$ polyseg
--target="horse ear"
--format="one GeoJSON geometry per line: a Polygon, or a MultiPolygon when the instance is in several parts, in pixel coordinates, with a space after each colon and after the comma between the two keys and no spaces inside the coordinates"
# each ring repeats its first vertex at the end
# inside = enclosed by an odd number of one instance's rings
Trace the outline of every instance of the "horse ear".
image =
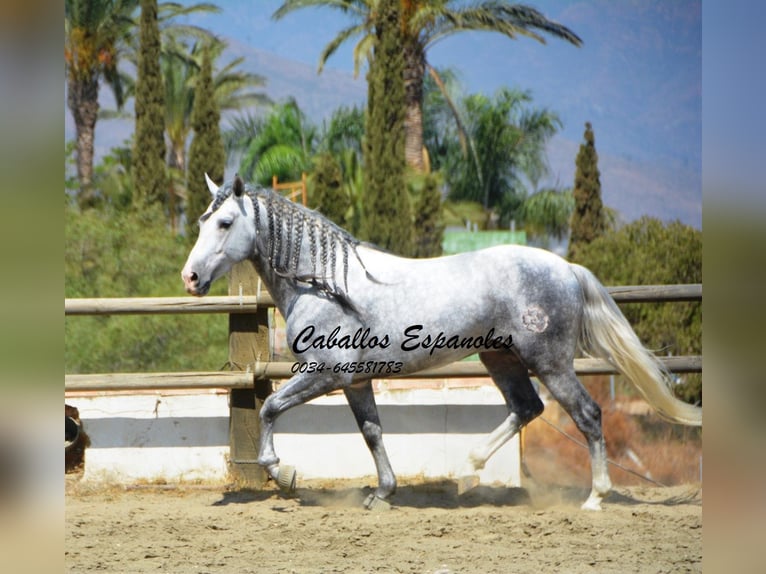
{"type": "Polygon", "coordinates": [[[244,182],[238,174],[234,177],[233,188],[233,192],[236,197],[241,197],[246,189],[244,189],[245,185],[244,182]]]}
{"type": "Polygon", "coordinates": [[[216,185],[211,179],[208,175],[209,174],[205,173],[205,178],[207,185],[208,188],[214,199],[217,196],[219,189],[216,185]]]}

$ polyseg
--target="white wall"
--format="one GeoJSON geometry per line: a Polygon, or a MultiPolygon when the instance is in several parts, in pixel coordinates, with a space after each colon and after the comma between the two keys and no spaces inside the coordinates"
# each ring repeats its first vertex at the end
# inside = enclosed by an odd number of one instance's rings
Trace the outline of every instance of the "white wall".
{"type": "MultiPolygon", "coordinates": [[[[67,394],[66,402],[78,408],[92,446],[86,451],[84,480],[119,483],[199,481],[204,482],[227,482],[229,409],[227,393],[222,391],[203,392],[164,392],[122,395],[67,394]]],[[[505,418],[506,410],[499,393],[492,385],[466,388],[399,390],[380,390],[376,395],[384,431],[384,441],[396,476],[451,477],[459,476],[468,451],[505,418]]],[[[285,413],[276,423],[275,446],[282,462],[296,466],[299,478],[351,478],[376,474],[373,461],[342,394],[320,398],[285,413]]],[[[483,483],[501,482],[510,486],[520,486],[519,443],[516,437],[498,451],[479,475],[483,483]]]]}

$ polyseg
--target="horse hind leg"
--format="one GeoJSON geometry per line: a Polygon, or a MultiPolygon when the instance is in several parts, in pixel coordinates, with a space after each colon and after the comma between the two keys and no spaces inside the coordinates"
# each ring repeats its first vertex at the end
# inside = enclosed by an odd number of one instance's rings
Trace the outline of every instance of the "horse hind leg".
{"type": "Polygon", "coordinates": [[[491,456],[512,438],[520,429],[542,413],[544,406],[532,384],[526,367],[522,365],[514,355],[508,353],[495,352],[480,354],[480,358],[503,396],[509,411],[507,418],[491,432],[483,442],[475,446],[470,452],[465,466],[458,483],[458,491],[462,493],[478,485],[478,471],[482,469],[491,456]]]}
{"type": "Polygon", "coordinates": [[[344,388],[344,393],[356,420],[358,426],[373,457],[376,466],[378,477],[378,486],[374,494],[370,495],[364,503],[365,507],[371,510],[380,510],[389,508],[388,498],[396,492],[396,479],[388,458],[382,439],[382,429],[371,383],[369,380],[344,388]]]}
{"type": "Polygon", "coordinates": [[[538,373],[541,380],[574,421],[577,427],[587,440],[591,460],[592,482],[592,490],[587,500],[583,503],[582,508],[588,510],[601,510],[601,502],[611,489],[611,483],[608,472],[606,450],[601,421],[601,407],[593,400],[577,378],[572,366],[554,372],[538,373]]]}

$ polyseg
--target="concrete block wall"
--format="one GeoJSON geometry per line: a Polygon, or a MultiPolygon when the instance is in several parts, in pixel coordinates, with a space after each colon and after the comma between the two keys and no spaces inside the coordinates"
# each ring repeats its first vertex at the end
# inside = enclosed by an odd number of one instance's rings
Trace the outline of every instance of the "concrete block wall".
{"type": "MultiPolygon", "coordinates": [[[[198,392],[151,392],[127,394],[67,394],[67,403],[77,407],[92,444],[86,452],[83,480],[125,484],[145,482],[190,482],[225,483],[228,479],[228,395],[224,390],[198,392]]],[[[469,450],[505,419],[506,409],[499,392],[491,384],[452,389],[445,385],[428,388],[398,388],[384,383],[379,386],[376,395],[384,431],[384,441],[395,473],[400,477],[448,478],[458,476],[469,450]]],[[[299,479],[341,479],[375,475],[374,464],[343,395],[333,394],[292,409],[277,420],[274,445],[282,462],[296,466],[299,479]]],[[[520,486],[520,459],[518,438],[514,438],[494,455],[480,474],[481,482],[520,486]]]]}

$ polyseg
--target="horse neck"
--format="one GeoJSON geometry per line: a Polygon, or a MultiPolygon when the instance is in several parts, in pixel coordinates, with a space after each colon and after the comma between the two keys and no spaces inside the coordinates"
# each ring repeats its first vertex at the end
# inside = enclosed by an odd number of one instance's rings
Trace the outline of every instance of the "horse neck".
{"type": "Polygon", "coordinates": [[[339,228],[315,214],[288,204],[283,204],[279,198],[271,199],[272,205],[268,206],[269,196],[257,198],[256,211],[256,243],[254,252],[255,264],[278,307],[284,306],[299,293],[311,288],[326,292],[346,292],[349,267],[353,258],[355,243],[351,237],[339,228]]]}
{"type": "Polygon", "coordinates": [[[270,294],[275,305],[280,311],[284,315],[289,302],[295,297],[296,290],[294,285],[276,273],[269,263],[268,258],[264,256],[256,249],[255,253],[252,260],[259,277],[270,294]]]}

